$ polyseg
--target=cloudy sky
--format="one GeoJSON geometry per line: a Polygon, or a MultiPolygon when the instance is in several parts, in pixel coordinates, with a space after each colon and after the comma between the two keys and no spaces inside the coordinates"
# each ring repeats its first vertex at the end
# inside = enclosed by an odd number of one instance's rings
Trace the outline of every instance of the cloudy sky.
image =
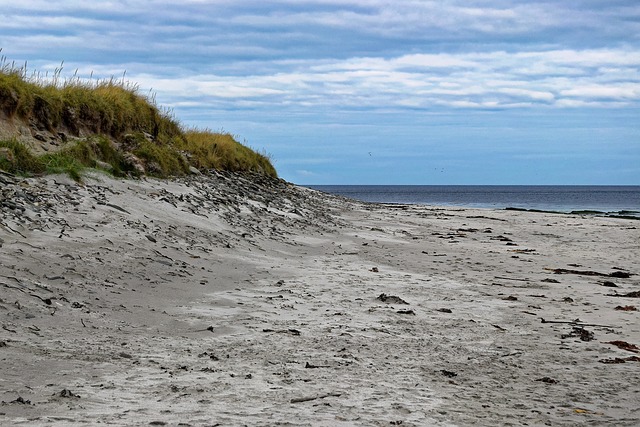
{"type": "Polygon", "coordinates": [[[123,76],[139,85],[141,93],[153,93],[158,104],[170,108],[184,125],[230,132],[249,146],[270,153],[282,178],[303,184],[640,184],[640,2],[636,0],[464,0],[278,0],[96,1],[4,0],[0,12],[0,48],[9,61],[28,62],[29,70],[52,71],[64,61],[63,75],[123,76]]]}

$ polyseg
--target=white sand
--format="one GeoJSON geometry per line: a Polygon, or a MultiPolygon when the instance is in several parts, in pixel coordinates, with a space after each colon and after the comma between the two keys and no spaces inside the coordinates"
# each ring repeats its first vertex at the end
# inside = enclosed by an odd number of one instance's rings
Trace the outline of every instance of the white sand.
{"type": "Polygon", "coordinates": [[[5,203],[0,228],[0,425],[279,425],[372,426],[640,425],[640,361],[629,359],[640,354],[607,343],[621,341],[640,346],[640,312],[615,310],[619,306],[640,306],[639,298],[607,296],[640,291],[640,275],[625,278],[555,273],[549,269],[640,274],[640,222],[632,220],[492,210],[373,205],[350,202],[281,183],[275,189],[233,177],[199,177],[174,181],[118,181],[95,176],[82,188],[62,177],[22,180],[3,177],[0,204],[5,203]],[[402,299],[409,304],[378,300],[382,293],[402,299]],[[6,201],[16,201],[25,211],[8,209],[6,201]],[[584,330],[582,340],[574,322],[578,319],[584,330]],[[619,357],[624,363],[602,363],[619,357]],[[43,198],[52,205],[43,210],[43,198]],[[619,287],[602,286],[608,280],[619,287]]]}

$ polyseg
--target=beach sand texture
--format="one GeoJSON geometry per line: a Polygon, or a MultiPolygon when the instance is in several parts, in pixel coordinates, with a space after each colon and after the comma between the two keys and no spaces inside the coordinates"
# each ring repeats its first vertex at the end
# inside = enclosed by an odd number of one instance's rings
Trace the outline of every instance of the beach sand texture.
{"type": "Polygon", "coordinates": [[[418,206],[380,205],[354,202],[277,181],[215,173],[172,180],[116,180],[95,174],[79,186],[62,175],[29,180],[0,174],[0,425],[126,425],[377,426],[640,425],[640,312],[640,222],[631,220],[559,214],[418,206]]]}

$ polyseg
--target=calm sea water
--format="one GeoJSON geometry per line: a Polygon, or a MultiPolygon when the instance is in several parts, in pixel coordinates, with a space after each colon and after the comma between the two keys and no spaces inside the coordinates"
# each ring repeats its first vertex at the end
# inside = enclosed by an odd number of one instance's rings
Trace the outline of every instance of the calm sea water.
{"type": "Polygon", "coordinates": [[[358,200],[371,202],[449,206],[502,209],[507,208],[542,210],[563,212],[584,211],[593,211],[609,213],[622,213],[626,215],[640,217],[640,186],[469,186],[395,185],[391,186],[377,185],[317,185],[308,187],[358,200]]]}

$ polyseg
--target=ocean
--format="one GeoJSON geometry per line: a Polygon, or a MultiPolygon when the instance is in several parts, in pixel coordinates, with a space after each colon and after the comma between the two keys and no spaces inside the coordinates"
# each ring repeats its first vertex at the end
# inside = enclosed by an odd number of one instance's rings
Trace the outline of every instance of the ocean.
{"type": "Polygon", "coordinates": [[[307,187],[325,192],[363,201],[371,202],[405,204],[414,204],[479,208],[536,210],[569,213],[573,212],[627,216],[640,218],[640,186],[523,186],[451,185],[308,185],[307,187]]]}

